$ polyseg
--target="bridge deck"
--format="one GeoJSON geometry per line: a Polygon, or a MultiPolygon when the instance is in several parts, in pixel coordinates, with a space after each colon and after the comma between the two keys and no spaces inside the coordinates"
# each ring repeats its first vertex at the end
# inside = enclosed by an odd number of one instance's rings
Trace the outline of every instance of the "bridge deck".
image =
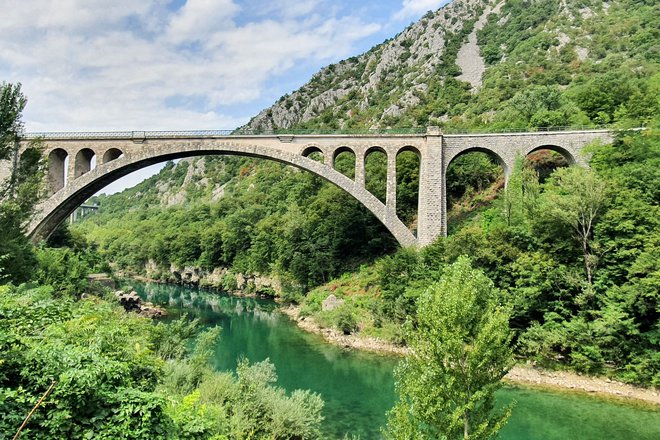
{"type": "Polygon", "coordinates": [[[46,144],[44,154],[49,160],[49,184],[52,196],[39,205],[39,211],[29,228],[31,236],[36,239],[49,235],[59,223],[89,197],[111,182],[137,169],[166,160],[202,155],[221,154],[243,155],[274,160],[312,172],[337,185],[359,201],[383,223],[403,246],[424,246],[446,232],[446,174],[448,165],[457,157],[469,151],[483,151],[494,157],[501,165],[507,179],[518,156],[524,156],[542,148],[552,149],[563,155],[569,162],[587,166],[587,160],[582,149],[593,141],[611,141],[611,131],[601,127],[567,127],[543,130],[539,129],[513,132],[443,133],[439,127],[422,128],[373,130],[277,130],[271,131],[225,130],[84,132],[54,132],[28,133],[27,139],[42,138],[46,144]],[[419,192],[416,236],[396,215],[397,182],[396,164],[398,154],[404,151],[412,151],[419,156],[419,192]],[[365,162],[368,155],[376,149],[387,156],[386,201],[381,201],[365,188],[365,162]],[[349,152],[355,156],[355,177],[349,179],[334,168],[335,157],[342,152],[349,152]],[[320,153],[323,159],[320,163],[307,156],[314,152],[320,153]]]}

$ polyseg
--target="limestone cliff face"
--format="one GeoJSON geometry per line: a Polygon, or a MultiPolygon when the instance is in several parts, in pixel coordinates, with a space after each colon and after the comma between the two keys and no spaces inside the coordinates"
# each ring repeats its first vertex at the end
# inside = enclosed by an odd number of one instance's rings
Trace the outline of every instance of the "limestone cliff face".
{"type": "Polygon", "coordinates": [[[389,125],[387,120],[400,116],[403,112],[420,104],[420,97],[427,93],[429,79],[437,74],[438,68],[446,62],[448,42],[465,39],[463,34],[481,17],[487,8],[490,13],[489,0],[455,0],[436,12],[428,14],[392,39],[377,46],[362,55],[325,67],[300,89],[282,98],[271,107],[260,112],[245,128],[257,129],[290,128],[329,114],[326,110],[333,109],[332,116],[338,128],[345,128],[358,114],[363,112],[366,125],[375,128],[389,125]]]}

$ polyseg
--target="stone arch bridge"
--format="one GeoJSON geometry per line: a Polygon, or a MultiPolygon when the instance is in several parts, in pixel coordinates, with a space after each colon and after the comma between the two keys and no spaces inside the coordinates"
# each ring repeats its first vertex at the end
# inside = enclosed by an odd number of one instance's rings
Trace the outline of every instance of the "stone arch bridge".
{"type": "Polygon", "coordinates": [[[611,132],[604,130],[560,131],[487,134],[442,134],[437,127],[430,127],[424,133],[406,134],[381,133],[377,134],[239,134],[221,131],[173,132],[53,133],[29,134],[28,138],[41,137],[47,145],[44,153],[48,160],[48,181],[50,197],[37,206],[37,213],[28,228],[28,234],[35,241],[49,236],[62,221],[87,199],[111,182],[138,169],[163,161],[194,156],[222,154],[248,156],[274,160],[312,172],[340,187],[360,202],[382,222],[402,246],[425,246],[441,235],[446,234],[446,170],[453,159],[469,151],[482,151],[494,156],[502,166],[507,177],[511,171],[517,154],[524,156],[538,149],[549,149],[559,152],[571,163],[587,165],[582,149],[593,141],[611,142],[611,132]],[[418,209],[416,236],[396,215],[396,156],[405,150],[418,154],[420,169],[418,209]],[[382,151],[387,157],[386,199],[383,203],[365,188],[365,159],[372,151],[382,151]],[[335,169],[334,165],[337,155],[346,151],[355,155],[355,178],[349,178],[335,169]],[[314,152],[322,154],[323,162],[307,157],[314,152]]]}

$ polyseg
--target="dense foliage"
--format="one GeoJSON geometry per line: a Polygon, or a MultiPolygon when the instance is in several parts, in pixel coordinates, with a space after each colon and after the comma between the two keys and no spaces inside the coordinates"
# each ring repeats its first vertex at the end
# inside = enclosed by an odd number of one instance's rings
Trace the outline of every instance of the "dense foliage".
{"type": "MultiPolygon", "coordinates": [[[[209,271],[216,267],[231,267],[234,272],[276,274],[290,286],[289,290],[299,292],[327,281],[364,261],[394,249],[396,243],[380,223],[363,207],[336,187],[326,184],[319,177],[271,162],[257,162],[238,159],[208,159],[203,163],[205,168],[204,182],[183,184],[184,180],[202,179],[189,172],[201,162],[170,164],[157,176],[117,196],[97,198],[103,210],[81,224],[80,230],[97,243],[108,258],[123,268],[142,273],[148,263],[158,266],[160,273],[149,273],[153,277],[167,277],[171,262],[179,267],[196,266],[209,271]],[[184,203],[162,209],[156,182],[167,182],[169,195],[181,190],[184,203]],[[216,199],[209,194],[219,187],[222,195],[216,199]],[[230,177],[234,170],[239,176],[230,177]]],[[[374,187],[384,187],[384,175],[369,180],[374,187]]]]}
{"type": "Polygon", "coordinates": [[[24,229],[42,192],[42,178],[44,174],[44,165],[41,152],[43,147],[40,141],[32,141],[20,152],[23,127],[21,115],[27,101],[21,90],[21,86],[2,82],[0,86],[0,280],[6,279],[17,282],[29,280],[31,271],[36,265],[35,257],[28,239],[24,234],[24,229]]]}
{"type": "Polygon", "coordinates": [[[23,436],[44,439],[77,438],[122,439],[309,439],[320,438],[323,402],[319,396],[305,391],[294,391],[290,396],[274,385],[277,377],[273,365],[266,361],[253,365],[241,360],[236,373],[214,371],[208,362],[220,333],[219,327],[202,331],[196,322],[183,318],[170,324],[158,323],[123,310],[110,291],[87,280],[87,274],[108,268],[93,248],[85,247],[82,240],[64,240],[77,248],[39,248],[33,251],[37,262],[30,283],[17,286],[10,284],[0,285],[0,414],[0,434],[13,435],[41,396],[52,386],[51,390],[29,420],[22,432],[23,436]]]}
{"type": "Polygon", "coordinates": [[[59,295],[57,287],[47,286],[34,287],[5,285],[0,287],[0,407],[0,432],[8,435],[15,433],[40,396],[53,384],[52,390],[21,432],[25,437],[45,439],[145,439],[318,439],[323,403],[319,396],[305,391],[295,391],[289,396],[273,385],[276,379],[274,368],[268,361],[252,365],[242,361],[236,374],[213,372],[208,363],[211,348],[219,334],[219,328],[200,333],[195,328],[196,322],[181,321],[155,325],[149,319],[126,313],[119,305],[101,295],[88,294],[82,301],[59,295]],[[197,337],[194,351],[188,350],[190,337],[197,337]]]}

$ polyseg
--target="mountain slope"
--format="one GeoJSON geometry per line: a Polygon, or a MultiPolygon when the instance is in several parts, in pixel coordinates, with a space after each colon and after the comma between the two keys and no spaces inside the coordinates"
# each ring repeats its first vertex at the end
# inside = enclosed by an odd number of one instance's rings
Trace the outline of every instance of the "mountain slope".
{"type": "Polygon", "coordinates": [[[628,100],[628,91],[645,93],[644,79],[657,73],[660,7],[653,1],[622,0],[607,2],[591,0],[496,0],[492,1],[456,0],[435,13],[430,13],[398,35],[364,54],[324,68],[305,85],[258,114],[246,127],[253,129],[294,128],[359,128],[438,125],[454,128],[507,127],[610,123],[617,119],[613,113],[628,100]],[[514,99],[517,93],[531,86],[539,87],[536,108],[524,108],[514,99]],[[590,86],[613,93],[607,102],[587,102],[586,94],[590,86]],[[484,77],[479,77],[481,62],[485,65],[484,77]],[[632,79],[639,79],[639,84],[628,84],[632,79]],[[471,54],[481,58],[465,58],[471,54]]]}
{"type": "Polygon", "coordinates": [[[487,2],[480,0],[456,0],[436,13],[430,13],[395,37],[375,47],[366,53],[326,67],[312,77],[309,83],[291,94],[283,97],[273,106],[260,112],[248,125],[252,129],[288,128],[305,124],[309,127],[319,125],[334,128],[344,128],[387,125],[388,118],[395,118],[401,114],[402,109],[412,109],[421,103],[420,97],[429,94],[429,80],[451,66],[462,41],[472,28],[487,2]]]}
{"type": "MultiPolygon", "coordinates": [[[[252,129],[291,128],[359,128],[440,125],[447,129],[513,129],[538,126],[615,123],[621,126],[648,123],[660,110],[659,44],[660,6],[654,1],[613,0],[607,3],[591,0],[457,0],[434,13],[430,13],[392,39],[360,55],[322,69],[309,83],[258,114],[246,127],[252,129]],[[468,58],[478,52],[481,59],[468,58]]],[[[171,263],[204,267],[231,266],[243,271],[277,273],[305,289],[393,249],[393,241],[378,221],[349,196],[317,178],[279,164],[236,158],[210,158],[182,161],[134,189],[102,200],[102,212],[80,225],[114,260],[138,271],[153,261],[166,270],[171,263]],[[131,225],[133,232],[126,234],[123,225],[131,225]]],[[[383,158],[375,158],[368,165],[367,187],[375,192],[384,185],[383,158]]],[[[413,164],[396,167],[414,177],[416,169],[413,164]]],[[[410,203],[397,203],[402,212],[415,212],[410,203]]],[[[414,216],[408,216],[406,222],[414,226],[414,216]]],[[[350,162],[337,164],[349,171],[350,162]]]]}

